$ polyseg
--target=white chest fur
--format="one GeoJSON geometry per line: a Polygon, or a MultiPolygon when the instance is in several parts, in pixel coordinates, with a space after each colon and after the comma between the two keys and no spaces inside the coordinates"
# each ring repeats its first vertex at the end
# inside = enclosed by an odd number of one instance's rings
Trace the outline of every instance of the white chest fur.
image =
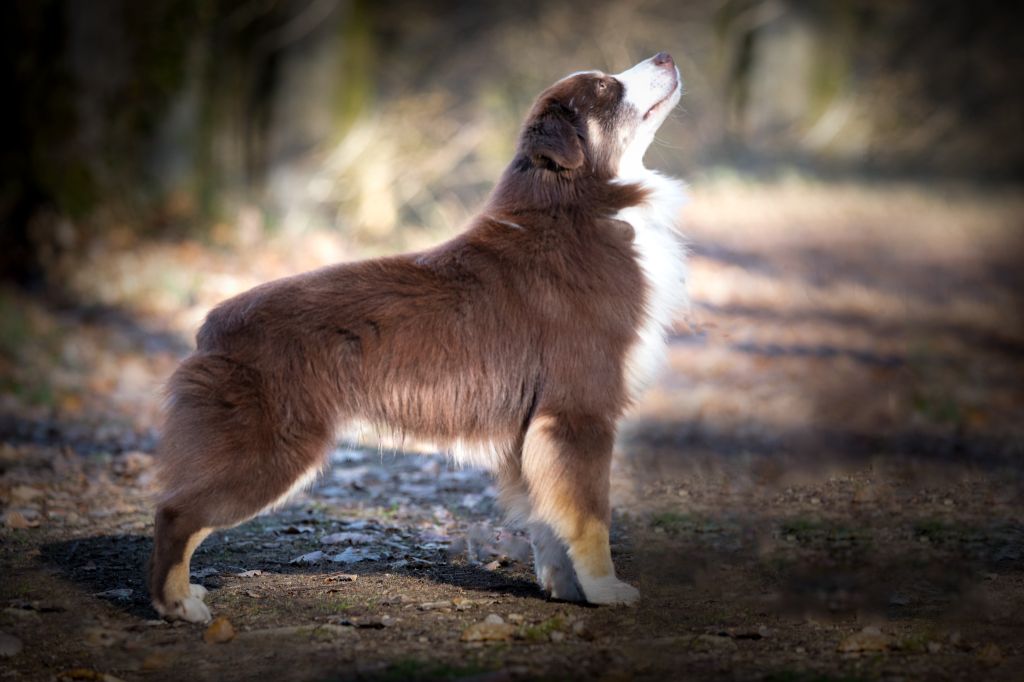
{"type": "Polygon", "coordinates": [[[664,362],[666,353],[666,336],[676,315],[689,304],[686,288],[687,271],[685,246],[677,230],[681,209],[687,198],[681,182],[644,168],[638,177],[623,178],[624,181],[639,182],[651,193],[643,204],[620,211],[616,217],[631,224],[635,231],[635,246],[638,260],[647,281],[646,316],[638,331],[638,339],[627,355],[626,378],[630,397],[634,399],[651,383],[664,362]]]}

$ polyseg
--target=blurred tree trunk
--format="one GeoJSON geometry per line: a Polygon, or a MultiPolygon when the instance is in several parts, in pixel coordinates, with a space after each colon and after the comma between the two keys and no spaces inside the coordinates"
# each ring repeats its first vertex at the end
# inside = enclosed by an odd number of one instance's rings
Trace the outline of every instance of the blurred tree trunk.
{"type": "Polygon", "coordinates": [[[367,0],[310,0],[282,3],[259,0],[160,0],[144,3],[128,0],[87,3],[68,0],[5,3],[0,11],[3,58],[0,75],[12,95],[12,106],[2,108],[3,174],[7,178],[0,196],[0,218],[6,227],[0,239],[2,273],[24,282],[38,280],[59,251],[67,251],[116,226],[130,224],[126,238],[155,232],[193,234],[221,221],[231,221],[246,207],[266,204],[265,188],[273,183],[269,206],[281,211],[308,174],[301,166],[315,147],[340,138],[371,99],[374,80],[372,17],[367,0]],[[92,217],[96,207],[107,213],[92,217]]]}
{"type": "Polygon", "coordinates": [[[830,136],[806,136],[810,131],[843,104],[851,87],[854,68],[857,19],[853,2],[842,0],[826,3],[808,3],[789,0],[729,0],[719,11],[717,27],[719,69],[728,104],[733,142],[756,150],[776,152],[793,147],[821,147],[832,141],[830,136]]]}

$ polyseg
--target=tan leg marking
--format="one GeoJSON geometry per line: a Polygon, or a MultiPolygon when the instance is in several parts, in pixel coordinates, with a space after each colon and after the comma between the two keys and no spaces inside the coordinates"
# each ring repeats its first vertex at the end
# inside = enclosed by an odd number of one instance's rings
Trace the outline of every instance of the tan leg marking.
{"type": "Polygon", "coordinates": [[[540,417],[532,423],[525,437],[523,452],[523,476],[528,482],[535,518],[548,524],[566,544],[580,585],[588,601],[603,604],[632,604],[640,597],[636,589],[616,579],[610,552],[609,532],[610,514],[608,507],[607,472],[598,467],[604,466],[596,460],[592,469],[584,469],[590,480],[582,480],[580,469],[568,469],[557,442],[549,434],[555,420],[549,417],[540,417]]]}
{"type": "Polygon", "coordinates": [[[189,537],[180,561],[172,566],[168,572],[163,592],[165,600],[163,604],[153,602],[156,609],[164,616],[186,620],[192,622],[207,622],[212,618],[209,610],[203,602],[206,591],[201,585],[190,585],[189,580],[190,560],[195,550],[203,540],[211,534],[214,528],[203,528],[189,537]]]}
{"type": "Polygon", "coordinates": [[[583,526],[581,532],[574,537],[569,539],[569,552],[575,563],[589,575],[594,577],[613,576],[615,572],[610,553],[609,527],[597,519],[591,518],[575,523],[577,527],[583,526]]]}

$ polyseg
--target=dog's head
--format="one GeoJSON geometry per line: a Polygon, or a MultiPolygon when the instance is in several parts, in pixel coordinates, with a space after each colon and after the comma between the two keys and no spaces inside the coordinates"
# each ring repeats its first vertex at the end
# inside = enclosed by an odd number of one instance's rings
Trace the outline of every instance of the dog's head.
{"type": "Polygon", "coordinates": [[[564,78],[545,90],[538,99],[526,120],[519,142],[519,154],[535,168],[562,174],[590,174],[600,177],[624,176],[642,165],[642,158],[656,131],[679,100],[681,93],[681,80],[671,55],[660,53],[621,73],[610,75],[597,71],[578,72],[564,78]]]}

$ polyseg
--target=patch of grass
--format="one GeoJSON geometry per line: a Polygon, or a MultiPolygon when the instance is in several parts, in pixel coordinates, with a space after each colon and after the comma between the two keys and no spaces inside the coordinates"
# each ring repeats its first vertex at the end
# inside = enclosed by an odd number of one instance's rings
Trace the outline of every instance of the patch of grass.
{"type": "Polygon", "coordinates": [[[783,537],[791,537],[801,545],[812,545],[821,544],[830,549],[841,550],[868,547],[871,543],[872,539],[868,530],[856,528],[841,524],[836,524],[818,519],[794,518],[780,522],[779,531],[783,537]]]}
{"type": "Polygon", "coordinates": [[[548,641],[551,632],[562,630],[565,626],[565,622],[563,618],[559,616],[555,616],[535,625],[525,626],[522,631],[523,638],[529,641],[533,642],[548,641]]]}
{"type": "Polygon", "coordinates": [[[337,614],[344,613],[354,608],[355,604],[345,599],[325,599],[318,602],[321,611],[327,614],[337,614]]]}
{"type": "Polygon", "coordinates": [[[57,397],[53,387],[46,383],[23,383],[13,380],[5,379],[0,385],[0,392],[10,393],[16,396],[24,403],[33,406],[54,406],[57,402],[57,397]]]}
{"type": "Polygon", "coordinates": [[[652,528],[660,528],[669,533],[674,534],[678,534],[695,528],[699,522],[693,515],[671,511],[654,514],[649,521],[652,528]]]}

